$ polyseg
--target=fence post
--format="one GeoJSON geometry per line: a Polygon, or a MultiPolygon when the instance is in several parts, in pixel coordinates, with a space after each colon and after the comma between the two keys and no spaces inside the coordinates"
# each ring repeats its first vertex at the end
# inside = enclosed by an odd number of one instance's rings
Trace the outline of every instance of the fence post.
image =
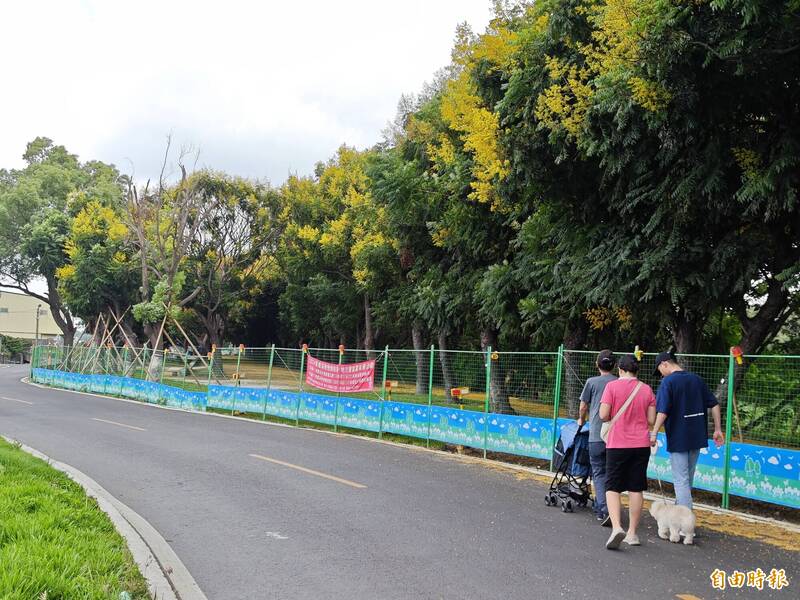
{"type": "Polygon", "coordinates": [[[38,347],[34,345],[32,348],[30,368],[30,371],[29,376],[32,381],[33,379],[33,371],[36,366],[37,356],[37,351],[38,347]]]}
{"type": "Polygon", "coordinates": [[[161,367],[159,379],[159,383],[158,394],[159,403],[163,400],[166,404],[166,397],[162,395],[163,389],[163,385],[164,374],[166,366],[167,358],[169,350],[166,347],[162,352],[161,367]]]}
{"type": "Polygon", "coordinates": [[[241,356],[244,349],[244,345],[240,343],[237,358],[235,377],[236,383],[235,387],[238,388],[234,391],[232,403],[231,415],[234,415],[237,396],[238,390],[240,387],[240,368],[241,356]]]}
{"type": "Polygon", "coordinates": [[[107,394],[107,381],[106,377],[108,374],[108,362],[110,353],[110,349],[107,345],[104,350],[105,354],[103,361],[103,394],[107,394]]]}
{"type": "Polygon", "coordinates": [[[127,377],[128,373],[128,347],[127,341],[123,347],[122,358],[122,367],[120,375],[122,377],[127,377]]]}
{"type": "Polygon", "coordinates": [[[483,438],[483,458],[486,458],[487,454],[488,428],[488,418],[490,401],[491,387],[491,372],[492,350],[491,344],[486,351],[485,378],[486,376],[485,393],[484,426],[483,438]]]}
{"type": "Polygon", "coordinates": [[[149,367],[148,352],[151,350],[145,346],[144,351],[144,358],[142,361],[142,368],[143,370],[141,378],[145,380],[149,380],[149,367]]]}
{"type": "Polygon", "coordinates": [[[162,352],[162,361],[159,379],[159,383],[163,385],[164,372],[165,372],[167,357],[169,350],[165,348],[162,352]]]}
{"type": "Polygon", "coordinates": [[[728,385],[726,411],[725,438],[725,447],[724,454],[725,458],[722,502],[722,506],[725,510],[729,508],[729,489],[730,473],[731,451],[731,439],[732,419],[734,388],[735,367],[733,353],[729,352],[728,378],[727,383],[728,385]]]}
{"type": "Polygon", "coordinates": [[[434,364],[435,347],[432,343],[430,350],[429,370],[428,387],[428,421],[426,441],[426,447],[430,448],[430,435],[432,415],[433,374],[434,364]]]}
{"type": "MultiPolygon", "coordinates": [[[[345,350],[344,345],[340,344],[338,348],[338,361],[339,369],[337,372],[337,387],[338,388],[341,387],[341,367],[345,350]]],[[[335,405],[334,418],[334,432],[338,431],[339,402],[340,392],[337,388],[335,405]]]]}
{"type": "Polygon", "coordinates": [[[208,364],[207,387],[207,396],[209,394],[213,367],[214,355],[215,353],[212,351],[207,354],[208,364]]]}
{"type": "Polygon", "coordinates": [[[240,367],[241,357],[244,350],[244,345],[240,343],[237,356],[236,372],[235,376],[236,382],[236,387],[240,387],[240,367]]]}
{"type": "Polygon", "coordinates": [[[271,387],[271,383],[273,363],[275,350],[275,344],[273,343],[271,347],[267,379],[267,386],[264,401],[262,415],[262,421],[266,419],[266,407],[270,392],[271,387]]]}
{"type": "Polygon", "coordinates": [[[379,439],[382,439],[383,431],[383,425],[386,395],[386,386],[388,365],[389,347],[387,344],[384,351],[383,372],[382,381],[381,402],[379,426],[379,439]]]}
{"type": "Polygon", "coordinates": [[[552,441],[550,465],[550,470],[553,471],[553,455],[557,439],[557,427],[559,406],[560,402],[562,373],[564,354],[564,344],[559,344],[556,371],[556,378],[554,392],[554,409],[552,427],[552,441]]]}
{"type": "Polygon", "coordinates": [[[308,350],[307,344],[303,344],[301,351],[300,379],[299,392],[297,397],[296,408],[296,412],[295,425],[299,427],[299,418],[300,404],[303,391],[304,383],[303,379],[305,364],[305,357],[308,350]]]}

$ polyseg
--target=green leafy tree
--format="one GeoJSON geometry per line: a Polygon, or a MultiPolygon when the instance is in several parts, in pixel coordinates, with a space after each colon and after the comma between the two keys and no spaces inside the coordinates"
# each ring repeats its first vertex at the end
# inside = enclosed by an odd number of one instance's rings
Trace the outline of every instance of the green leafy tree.
{"type": "Polygon", "coordinates": [[[231,313],[240,301],[246,298],[266,273],[274,268],[280,230],[277,215],[279,197],[268,186],[214,172],[205,171],[193,175],[204,206],[204,219],[188,251],[186,271],[190,274],[191,287],[201,289],[189,305],[204,328],[203,345],[221,347],[224,341],[231,313]]]}
{"type": "Polygon", "coordinates": [[[46,303],[56,323],[62,331],[65,345],[72,345],[76,329],[76,322],[59,290],[58,271],[70,261],[66,248],[70,233],[72,215],[68,209],[70,199],[77,194],[85,194],[92,197],[107,198],[115,192],[118,174],[113,167],[96,161],[81,164],[76,156],[71,154],[62,146],[57,146],[47,138],[40,137],[29,143],[23,157],[28,165],[24,169],[0,172],[0,276],[5,286],[20,290],[46,303]],[[44,281],[47,291],[42,294],[31,287],[37,279],[44,281]]]}

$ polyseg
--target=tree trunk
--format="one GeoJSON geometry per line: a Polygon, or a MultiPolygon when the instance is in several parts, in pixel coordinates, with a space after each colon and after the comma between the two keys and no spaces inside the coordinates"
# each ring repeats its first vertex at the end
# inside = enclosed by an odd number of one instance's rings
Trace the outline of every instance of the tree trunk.
{"type": "Polygon", "coordinates": [[[697,350],[701,325],[694,319],[681,310],[675,319],[673,327],[673,336],[674,351],[679,354],[689,354],[696,353],[697,350]]]}
{"type": "Polygon", "coordinates": [[[415,351],[416,367],[416,380],[415,393],[418,395],[424,395],[428,393],[428,365],[427,356],[424,346],[422,323],[415,320],[412,324],[412,340],[415,351]]]}
{"type": "Polygon", "coordinates": [[[107,324],[105,327],[100,320],[100,315],[98,315],[91,324],[90,327],[95,331],[94,336],[92,340],[94,344],[98,346],[102,345],[105,339],[107,324]],[[97,329],[95,330],[94,329],[96,325],[97,329]]]}
{"type": "Polygon", "coordinates": [[[223,358],[221,352],[221,348],[224,342],[225,324],[221,316],[217,313],[208,313],[204,321],[209,342],[214,350],[212,372],[214,378],[221,379],[225,378],[223,358]]]}
{"type": "Polygon", "coordinates": [[[64,360],[62,368],[67,371],[72,370],[72,362],[71,351],[74,344],[75,333],[75,327],[62,330],[63,344],[63,352],[64,360]]]}
{"type": "MultiPolygon", "coordinates": [[[[493,361],[491,365],[490,379],[489,383],[490,391],[490,411],[503,414],[516,414],[516,412],[510,404],[509,397],[505,383],[505,373],[500,361],[493,361]]],[[[481,347],[485,354],[490,345],[495,350],[497,347],[497,332],[494,328],[486,326],[481,332],[481,347]]],[[[487,355],[486,360],[492,360],[487,355]]]]}
{"type": "Polygon", "coordinates": [[[59,328],[61,329],[64,340],[64,347],[71,348],[74,342],[75,333],[77,329],[69,312],[64,306],[57,288],[58,284],[57,280],[53,277],[46,277],[48,291],[46,300],[53,318],[59,328]]]}
{"type": "MultiPolygon", "coordinates": [[[[563,384],[560,403],[566,407],[567,417],[578,417],[579,398],[584,385],[579,376],[580,359],[578,355],[565,351],[563,363],[562,376],[563,384]]],[[[588,333],[588,325],[581,316],[567,325],[563,342],[565,350],[575,350],[580,349],[584,346],[588,333]]]]}
{"type": "Polygon", "coordinates": [[[766,300],[755,315],[749,317],[745,311],[741,311],[743,335],[740,346],[745,354],[755,354],[761,351],[763,347],[771,341],[784,325],[791,312],[788,308],[790,303],[790,295],[781,282],[771,278],[768,283],[768,291],[766,300]]]}
{"type": "Polygon", "coordinates": [[[371,360],[373,353],[375,340],[374,339],[374,334],[372,324],[371,308],[368,294],[364,294],[363,300],[364,306],[365,332],[364,330],[364,347],[367,352],[367,358],[371,360]]]}
{"type": "Polygon", "coordinates": [[[65,329],[67,330],[62,331],[63,342],[63,346],[68,349],[74,345],[74,340],[76,332],[76,328],[74,326],[65,329]]]}
{"type": "MultiPolygon", "coordinates": [[[[768,282],[767,298],[755,315],[749,316],[743,299],[739,307],[739,318],[742,324],[743,333],[740,347],[744,355],[753,355],[758,353],[773,339],[782,328],[791,313],[789,292],[785,290],[782,283],[771,278],[768,282]]],[[[734,375],[733,384],[734,394],[738,391],[742,384],[751,360],[744,358],[742,366],[734,362],[734,375]]],[[[715,395],[720,402],[724,402],[727,398],[728,388],[727,378],[716,387],[715,395]]]]}
{"type": "Polygon", "coordinates": [[[452,402],[451,389],[456,385],[452,370],[450,356],[447,352],[447,336],[441,329],[438,334],[439,358],[440,364],[442,371],[446,399],[448,402],[452,402]]]}
{"type": "Polygon", "coordinates": [[[149,344],[151,350],[160,350],[164,341],[159,339],[160,323],[143,323],[143,330],[149,344]]]}
{"type": "Polygon", "coordinates": [[[153,352],[150,356],[147,373],[147,380],[152,381],[159,381],[161,373],[161,368],[163,357],[161,353],[157,352],[153,352]]]}

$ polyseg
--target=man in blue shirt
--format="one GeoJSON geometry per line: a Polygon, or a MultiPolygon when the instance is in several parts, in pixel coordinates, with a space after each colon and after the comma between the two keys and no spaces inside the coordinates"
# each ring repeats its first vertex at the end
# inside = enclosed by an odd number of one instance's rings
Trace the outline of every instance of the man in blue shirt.
{"type": "Polygon", "coordinates": [[[589,446],[590,462],[595,493],[594,510],[597,520],[604,526],[611,526],[605,496],[606,488],[605,483],[606,475],[605,471],[606,453],[605,445],[600,435],[602,421],[599,416],[600,403],[606,384],[618,378],[611,373],[616,365],[616,358],[610,350],[602,350],[597,357],[596,364],[599,375],[588,379],[581,393],[578,423],[580,428],[587,420],[587,414],[590,425],[589,446]]]}
{"type": "Polygon", "coordinates": [[[719,403],[702,378],[695,374],[682,369],[672,352],[661,352],[656,359],[656,370],[653,375],[661,375],[663,379],[658,389],[656,402],[657,416],[650,437],[651,445],[655,445],[657,433],[663,425],[665,429],[676,497],[676,504],[692,508],[692,499],[691,492],[696,465],[700,450],[708,446],[707,431],[707,412],[710,408],[714,424],[713,441],[719,447],[725,442],[721,429],[721,415],[719,403]]]}

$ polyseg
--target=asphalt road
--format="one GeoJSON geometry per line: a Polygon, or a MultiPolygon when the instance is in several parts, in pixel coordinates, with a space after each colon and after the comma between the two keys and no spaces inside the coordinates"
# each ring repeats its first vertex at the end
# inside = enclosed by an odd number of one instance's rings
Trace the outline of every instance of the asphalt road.
{"type": "Polygon", "coordinates": [[[161,409],[153,406],[30,386],[19,381],[28,372],[21,367],[0,368],[0,431],[86,473],[147,520],[167,539],[210,599],[429,599],[640,598],[797,598],[799,554],[702,529],[694,547],[659,541],[653,520],[648,517],[640,534],[645,545],[614,552],[603,549],[609,530],[598,526],[588,511],[567,514],[543,504],[544,485],[518,479],[509,473],[442,455],[321,432],[161,409]],[[746,571],[756,569],[786,568],[791,585],[780,592],[750,589],[715,591],[709,583],[713,569],[746,571]]]}

